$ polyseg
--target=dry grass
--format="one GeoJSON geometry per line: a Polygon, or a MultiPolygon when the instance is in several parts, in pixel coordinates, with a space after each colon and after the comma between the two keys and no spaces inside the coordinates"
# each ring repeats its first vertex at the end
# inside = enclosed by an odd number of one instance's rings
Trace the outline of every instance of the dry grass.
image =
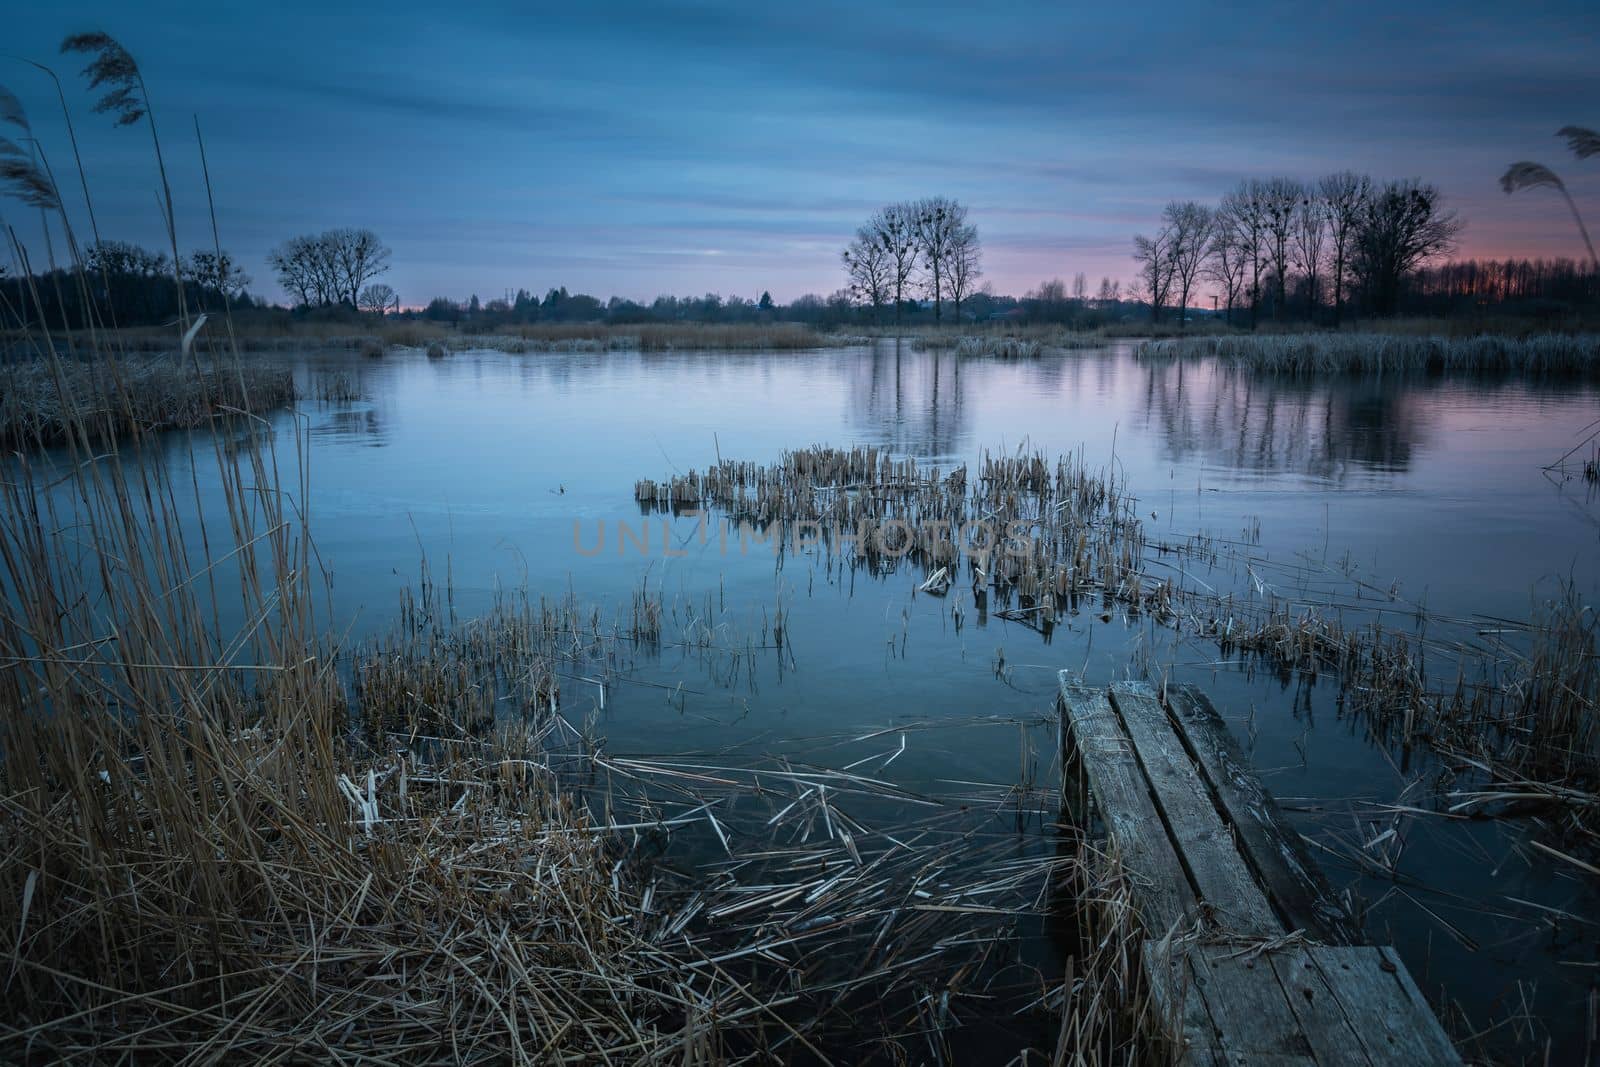
{"type": "MultiPolygon", "coordinates": [[[[0,658],[0,946],[11,972],[0,1054],[5,1060],[247,1058],[714,1063],[875,1056],[894,1062],[956,1056],[964,1017],[990,1001],[1061,1013],[1076,1062],[1107,1062],[1127,1042],[1124,940],[1085,941],[1068,986],[1019,969],[1001,947],[1056,883],[1087,908],[1116,895],[1083,857],[1018,857],[1015,826],[986,830],[991,809],[1041,821],[1054,811],[1053,791],[967,791],[949,799],[911,796],[862,770],[612,757],[566,719],[627,679],[629,657],[654,655],[678,613],[642,589],[610,624],[573,603],[509,598],[483,618],[455,624],[426,579],[387,637],[344,651],[319,626],[316,552],[294,503],[307,493],[302,456],[285,483],[270,438],[246,433],[189,459],[218,469],[222,500],[192,513],[181,501],[191,488],[137,438],[97,459],[80,450],[60,468],[14,463],[0,499],[0,658]],[[664,842],[695,835],[728,858],[686,876],[648,861],[664,842]],[[924,813],[877,828],[852,811],[858,801],[924,813]],[[183,514],[208,516],[204,541],[185,536],[183,514]]],[[[708,650],[704,634],[730,635],[717,620],[685,616],[679,646],[708,650]]],[[[876,457],[806,456],[795,467],[826,461],[866,474],[876,457]]]]}
{"type": "Polygon", "coordinates": [[[265,412],[291,403],[297,398],[291,373],[286,370],[237,364],[226,367],[213,363],[204,370],[171,357],[86,361],[43,359],[0,365],[0,442],[7,447],[25,449],[59,445],[75,434],[102,443],[122,437],[170,429],[192,428],[242,412],[265,412]]]}
{"type": "Polygon", "coordinates": [[[1148,362],[1209,358],[1264,373],[1294,376],[1333,374],[1484,373],[1522,375],[1530,377],[1594,377],[1600,374],[1600,335],[1543,334],[1525,337],[1492,336],[1452,337],[1373,333],[1252,335],[1147,342],[1137,348],[1137,357],[1148,362]]]}
{"type": "MultiPolygon", "coordinates": [[[[236,344],[239,351],[294,351],[308,348],[364,350],[374,345],[423,348],[436,344],[453,350],[485,348],[519,352],[557,351],[800,350],[856,345],[867,340],[858,336],[822,332],[799,323],[650,323],[618,325],[599,323],[534,323],[478,332],[466,324],[460,329],[424,320],[372,319],[362,323],[309,321],[250,316],[236,325],[236,344]]],[[[124,352],[170,352],[176,347],[172,330],[140,327],[101,332],[96,338],[76,334],[63,340],[84,348],[97,345],[124,352]]],[[[12,344],[27,340],[12,333],[12,344]]]]}
{"type": "Polygon", "coordinates": [[[751,324],[715,324],[673,323],[612,326],[601,324],[538,324],[513,327],[497,333],[451,332],[434,339],[452,349],[486,348],[512,352],[698,351],[702,350],[733,351],[805,350],[859,344],[863,339],[839,334],[825,334],[795,323],[751,324]]]}

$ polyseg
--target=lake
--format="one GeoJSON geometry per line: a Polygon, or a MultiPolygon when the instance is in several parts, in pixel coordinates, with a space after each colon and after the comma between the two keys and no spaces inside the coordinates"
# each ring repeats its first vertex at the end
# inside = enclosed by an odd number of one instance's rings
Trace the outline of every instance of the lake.
{"type": "MultiPolygon", "coordinates": [[[[1017,449],[1081,453],[1090,469],[1114,468],[1136,496],[1147,539],[1174,542],[1206,534],[1229,559],[1198,578],[1226,587],[1343,604],[1354,622],[1377,613],[1403,628],[1424,615],[1469,641],[1527,620],[1568,581],[1588,604],[1600,593],[1600,496],[1582,479],[1542,470],[1594,430],[1600,399],[1594,387],[1459,379],[1297,381],[1265,378],[1203,362],[1143,365],[1125,344],[1022,361],[969,360],[882,340],[871,347],[793,353],[458,353],[434,362],[406,349],[375,361],[315,353],[294,361],[305,392],[334,372],[359,378],[362,400],[303,403],[272,418],[283,451],[298,433],[309,443],[310,517],[341,628],[352,642],[385,630],[424,560],[463,618],[483,609],[506,587],[620,607],[641,587],[660,591],[675,620],[716,598],[719,634],[742,646],[782,608],[792,656],[753,654],[735,681],[671,646],[590,715],[613,755],[756,751],[842,767],[907,739],[904,752],[880,776],[911,789],[950,793],[969,783],[1012,784],[1028,773],[1053,786],[1055,672],[1069,667],[1096,683],[1149,673],[1204,686],[1336,885],[1361,902],[1372,939],[1395,944],[1424,992],[1446,998],[1504,1056],[1581,1056],[1600,946],[1596,880],[1531,848],[1525,820],[1447,818],[1453,781],[1427,755],[1378,742],[1358,717],[1342,714],[1336,686],[1251,667],[1145,620],[1092,609],[1066,619],[1047,636],[1021,623],[954,610],[965,590],[943,599],[916,592],[921,570],[876,576],[817,557],[697,538],[693,519],[641,515],[633,485],[735,458],[766,463],[808,444],[875,445],[944,470],[1017,449]]],[[[1028,849],[1047,850],[1056,831],[1041,817],[1020,830],[1028,849]]]]}

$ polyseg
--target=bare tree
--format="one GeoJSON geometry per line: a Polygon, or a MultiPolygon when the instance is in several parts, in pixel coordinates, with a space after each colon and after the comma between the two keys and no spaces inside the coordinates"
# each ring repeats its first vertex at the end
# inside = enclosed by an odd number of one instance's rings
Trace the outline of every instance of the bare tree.
{"type": "Polygon", "coordinates": [[[1371,193],[1372,184],[1370,178],[1346,170],[1322,178],[1318,184],[1318,194],[1325,208],[1332,255],[1331,278],[1334,289],[1334,304],[1335,324],[1342,320],[1346,282],[1352,239],[1371,193]]]}
{"type": "Polygon", "coordinates": [[[1297,207],[1305,195],[1301,183],[1285,176],[1250,182],[1252,196],[1257,202],[1264,225],[1264,244],[1265,258],[1272,275],[1275,293],[1274,318],[1280,317],[1286,304],[1287,278],[1290,262],[1290,244],[1297,207]]]}
{"type": "Polygon", "coordinates": [[[955,201],[944,197],[932,197],[917,201],[911,208],[915,238],[927,278],[928,292],[933,297],[936,323],[941,319],[941,303],[944,290],[943,278],[950,268],[949,260],[956,233],[966,225],[966,208],[955,201]]]}
{"type": "Polygon", "coordinates": [[[1152,323],[1160,322],[1160,310],[1169,298],[1173,277],[1172,254],[1172,236],[1169,228],[1163,227],[1152,239],[1139,234],[1134,239],[1135,244],[1134,259],[1141,264],[1139,275],[1140,282],[1151,304],[1152,323]]]}
{"type": "Polygon", "coordinates": [[[329,305],[342,303],[354,308],[359,306],[359,294],[367,283],[388,270],[391,250],[369,229],[342,228],[289,239],[269,254],[268,263],[276,273],[280,285],[302,305],[329,305]]]}
{"type": "Polygon", "coordinates": [[[1247,273],[1251,315],[1251,329],[1255,328],[1258,322],[1261,284],[1266,258],[1264,251],[1267,223],[1263,201],[1258,195],[1259,181],[1242,182],[1237,189],[1224,198],[1220,211],[1230,218],[1238,250],[1248,268],[1247,273]]]}
{"type": "Polygon", "coordinates": [[[1164,228],[1169,237],[1168,254],[1172,278],[1170,283],[1176,287],[1181,325],[1186,324],[1190,295],[1205,261],[1214,224],[1214,213],[1212,209],[1193,201],[1175,202],[1168,204],[1163,214],[1164,228]]]}
{"type": "Polygon", "coordinates": [[[962,302],[971,292],[982,272],[981,253],[977,230],[973,224],[959,226],[952,234],[949,247],[945,277],[948,292],[953,302],[956,322],[960,323],[962,302]]]}
{"type": "Polygon", "coordinates": [[[848,281],[848,288],[855,299],[867,301],[873,309],[875,318],[880,317],[882,305],[893,291],[894,273],[894,258],[869,225],[857,229],[856,238],[840,253],[848,281]]]}
{"type": "Polygon", "coordinates": [[[322,306],[336,302],[338,295],[337,273],[320,237],[307,235],[289,239],[270,252],[266,260],[275,273],[279,284],[297,304],[305,306],[322,306]]]}
{"type": "Polygon", "coordinates": [[[358,299],[358,307],[362,310],[382,316],[391,309],[399,311],[399,299],[395,289],[384,283],[375,283],[365,287],[360,293],[358,299]]]}
{"type": "Polygon", "coordinates": [[[866,225],[873,238],[889,258],[891,287],[894,301],[896,327],[900,324],[905,294],[914,276],[920,253],[914,228],[912,211],[909,205],[903,203],[889,204],[878,211],[866,225]]]}
{"type": "Polygon", "coordinates": [[[1211,241],[1208,247],[1207,276],[1222,288],[1225,298],[1225,321],[1232,325],[1233,311],[1242,292],[1250,265],[1250,254],[1240,230],[1241,223],[1237,215],[1226,209],[1226,199],[1223,207],[1216,211],[1211,241]]]}
{"type": "Polygon", "coordinates": [[[1452,251],[1463,225],[1456,213],[1443,208],[1441,195],[1436,188],[1413,179],[1387,182],[1369,198],[1359,220],[1353,244],[1352,269],[1375,313],[1390,314],[1395,311],[1406,277],[1429,260],[1452,251]]]}
{"type": "Polygon", "coordinates": [[[1314,190],[1306,188],[1296,210],[1293,229],[1292,256],[1295,267],[1305,277],[1308,319],[1315,319],[1319,301],[1318,285],[1324,258],[1323,250],[1327,233],[1327,210],[1324,201],[1314,190]]]}
{"type": "Polygon", "coordinates": [[[202,251],[192,252],[183,265],[183,272],[187,279],[204,289],[216,291],[232,301],[238,299],[251,282],[250,276],[241,269],[228,252],[202,251]]]}
{"type": "Polygon", "coordinates": [[[328,247],[326,252],[331,257],[335,276],[339,283],[341,300],[347,300],[351,307],[358,307],[360,290],[371,280],[388,271],[391,252],[371,229],[342,228],[326,232],[321,239],[328,247]]]}

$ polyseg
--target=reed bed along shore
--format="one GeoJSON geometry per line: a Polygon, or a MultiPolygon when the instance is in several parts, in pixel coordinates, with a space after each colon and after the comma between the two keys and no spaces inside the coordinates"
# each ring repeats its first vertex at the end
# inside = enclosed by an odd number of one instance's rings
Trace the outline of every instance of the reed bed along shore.
{"type": "MultiPolygon", "coordinates": [[[[693,611],[679,615],[644,588],[610,619],[576,604],[510,596],[484,617],[458,622],[426,576],[388,635],[346,650],[325,627],[315,548],[298,504],[309,490],[301,438],[284,466],[266,434],[191,445],[191,464],[215,464],[222,492],[185,530],[183,495],[199,495],[142,435],[92,456],[82,426],[67,436],[68,462],[49,468],[13,461],[0,489],[0,805],[0,951],[12,962],[0,1057],[11,1060],[363,1057],[498,1062],[954,1062],[972,1047],[1062,1048],[1079,1062],[1115,1062],[1158,1040],[1139,1019],[1127,885],[1086,844],[1019,855],[1018,826],[1054,818],[1054,789],[966,786],[948,798],[908,793],[881,774],[908,742],[842,771],[773,757],[615,755],[580,724],[632,685],[631,666],[671,641],[727,658],[728,628],[693,611]],[[1049,913],[1072,917],[1074,966],[1067,979],[1017,963],[1018,923],[1049,913]]],[[[841,460],[854,475],[878,477],[881,466],[866,454],[841,460]]]]}
{"type": "Polygon", "coordinates": [[[1367,333],[1319,333],[1315,334],[1245,335],[1147,341],[1136,349],[1136,358],[1152,362],[1211,358],[1225,364],[1277,375],[1459,373],[1515,375],[1537,378],[1600,378],[1600,334],[1545,334],[1523,337],[1485,335],[1453,337],[1367,333]]]}
{"type": "MultiPolygon", "coordinates": [[[[422,348],[437,344],[449,350],[487,349],[514,352],[539,352],[803,350],[860,345],[871,340],[859,334],[822,331],[800,323],[650,323],[619,325],[599,323],[539,323],[477,329],[466,323],[458,327],[428,321],[370,317],[360,321],[321,322],[292,320],[276,321],[246,315],[235,327],[234,345],[243,352],[287,352],[322,349],[359,351],[368,346],[422,348]]],[[[99,332],[93,339],[83,334],[67,334],[57,340],[65,355],[97,346],[129,353],[164,353],[174,351],[177,341],[170,330],[141,327],[99,332]]],[[[14,331],[0,335],[0,350],[24,340],[14,331]]]]}
{"type": "Polygon", "coordinates": [[[0,365],[0,443],[9,448],[26,449],[59,445],[76,433],[86,434],[91,441],[104,442],[129,435],[202,426],[220,417],[269,411],[293,403],[297,396],[292,375],[287,369],[243,365],[202,367],[174,357],[134,358],[82,361],[47,358],[0,365]]]}

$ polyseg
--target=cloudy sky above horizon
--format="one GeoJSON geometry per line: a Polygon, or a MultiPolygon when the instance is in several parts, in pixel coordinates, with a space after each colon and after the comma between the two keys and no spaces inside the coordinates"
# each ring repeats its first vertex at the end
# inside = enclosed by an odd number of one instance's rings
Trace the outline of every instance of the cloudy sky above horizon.
{"type": "MultiPolygon", "coordinates": [[[[1172,199],[1215,200],[1243,176],[1314,176],[1342,168],[1434,181],[1468,222],[1460,255],[1580,256],[1583,248],[1564,205],[1550,190],[1504,195],[1495,182],[1510,161],[1533,158],[1557,169],[1600,224],[1600,161],[1575,162],[1552,134],[1566,123],[1600,126],[1600,18],[1589,4],[1507,5],[1422,3],[1396,13],[1375,5],[1122,5],[1070,11],[1065,4],[755,4],[423,5],[402,0],[352,13],[326,5],[75,4],[70,15],[35,5],[12,14],[2,52],[51,64],[64,77],[103,235],[161,246],[155,167],[145,128],[112,129],[77,74],[83,57],[56,54],[66,33],[103,28],[135,54],[149,84],[178,202],[179,241],[188,249],[211,242],[193,120],[204,132],[223,239],[268,296],[281,298],[263,259],[283,237],[342,225],[371,226],[395,251],[391,282],[406,303],[556,287],[646,300],[658,293],[792,297],[839,288],[838,248],[878,204],[935,193],[967,202],[983,239],[986,277],[998,291],[1019,293],[1050,277],[1131,278],[1130,240],[1172,199]]],[[[0,81],[20,96],[58,173],[71,157],[49,79],[20,63],[2,63],[0,81]]],[[[37,241],[37,217],[4,200],[0,217],[37,241]]]]}

